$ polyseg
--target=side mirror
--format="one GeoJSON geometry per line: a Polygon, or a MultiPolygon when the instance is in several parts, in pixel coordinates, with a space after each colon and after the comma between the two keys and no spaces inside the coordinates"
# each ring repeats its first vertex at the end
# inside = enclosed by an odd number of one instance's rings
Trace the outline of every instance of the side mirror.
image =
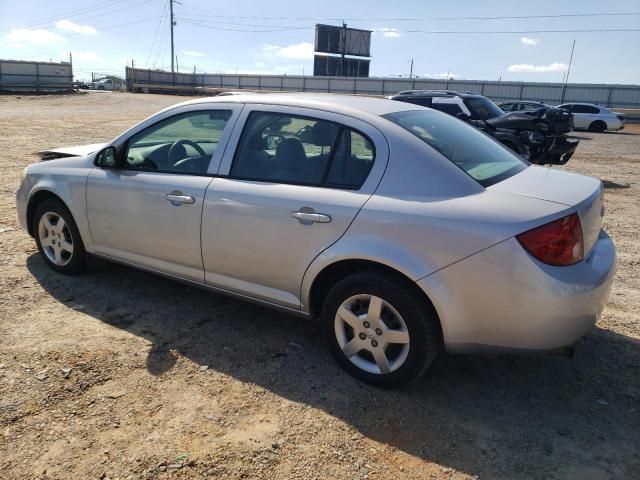
{"type": "Polygon", "coordinates": [[[116,151],[115,147],[111,146],[102,150],[97,154],[94,162],[96,166],[103,168],[117,168],[117,160],[116,151]]]}
{"type": "Polygon", "coordinates": [[[469,121],[471,117],[467,114],[463,112],[461,112],[456,115],[458,119],[460,119],[464,121],[469,121]]]}

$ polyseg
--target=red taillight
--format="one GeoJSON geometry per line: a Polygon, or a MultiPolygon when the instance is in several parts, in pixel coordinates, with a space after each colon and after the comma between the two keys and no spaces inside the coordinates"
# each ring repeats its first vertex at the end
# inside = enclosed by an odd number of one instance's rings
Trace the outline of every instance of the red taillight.
{"type": "Polygon", "coordinates": [[[516,237],[524,248],[533,256],[539,260],[549,265],[560,266],[572,265],[583,259],[583,241],[581,225],[577,212],[567,216],[523,233],[516,237]]]}

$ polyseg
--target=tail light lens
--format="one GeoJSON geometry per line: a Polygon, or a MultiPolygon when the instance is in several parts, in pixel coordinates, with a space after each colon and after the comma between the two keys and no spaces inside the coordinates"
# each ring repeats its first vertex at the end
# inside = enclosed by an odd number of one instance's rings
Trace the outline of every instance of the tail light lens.
{"type": "Polygon", "coordinates": [[[516,237],[522,246],[534,257],[544,263],[556,266],[563,266],[572,265],[583,259],[583,241],[581,224],[577,212],[567,216],[523,233],[516,237]]]}

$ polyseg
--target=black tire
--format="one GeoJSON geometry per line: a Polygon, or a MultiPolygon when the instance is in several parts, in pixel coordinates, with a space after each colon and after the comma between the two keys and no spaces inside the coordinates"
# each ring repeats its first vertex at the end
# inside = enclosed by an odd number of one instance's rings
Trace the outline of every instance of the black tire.
{"type": "MultiPolygon", "coordinates": [[[[344,278],[332,287],[324,301],[321,318],[323,333],[332,354],[340,366],[352,376],[366,383],[385,388],[393,388],[417,380],[427,371],[442,349],[441,329],[437,315],[433,308],[406,280],[383,272],[363,271],[344,278]],[[338,308],[350,298],[361,294],[372,295],[380,298],[398,312],[405,324],[409,334],[408,353],[402,365],[389,373],[371,373],[357,366],[342,351],[335,330],[335,321],[338,308]]],[[[360,351],[354,356],[359,356],[364,353],[360,351]]]]}
{"type": "Polygon", "coordinates": [[[589,125],[588,131],[598,133],[604,133],[607,128],[607,126],[605,122],[598,120],[593,122],[589,125]]]}
{"type": "Polygon", "coordinates": [[[34,213],[32,226],[37,246],[41,256],[46,264],[52,269],[60,273],[72,275],[80,273],[86,270],[87,264],[87,255],[79,232],[76,224],[71,214],[64,204],[58,200],[52,199],[48,199],[41,203],[36,209],[34,213]],[[40,238],[39,229],[40,220],[44,215],[51,213],[59,215],[64,221],[67,227],[63,234],[70,237],[70,242],[73,247],[67,262],[63,265],[58,265],[51,260],[45,252],[40,238]]]}
{"type": "Polygon", "coordinates": [[[102,86],[98,86],[98,90],[105,90],[105,87],[101,85],[102,86]]]}

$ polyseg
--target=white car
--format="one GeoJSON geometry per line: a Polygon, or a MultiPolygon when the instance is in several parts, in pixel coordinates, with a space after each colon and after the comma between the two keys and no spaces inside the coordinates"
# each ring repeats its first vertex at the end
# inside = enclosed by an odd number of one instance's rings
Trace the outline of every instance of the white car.
{"type": "Polygon", "coordinates": [[[595,104],[579,103],[565,103],[557,107],[563,109],[570,111],[573,115],[575,130],[587,130],[593,132],[618,131],[624,129],[625,120],[624,113],[613,112],[606,108],[595,104]]]}
{"type": "Polygon", "coordinates": [[[102,90],[108,90],[112,91],[116,89],[116,85],[113,81],[112,79],[102,79],[91,84],[91,89],[102,90]]]}

